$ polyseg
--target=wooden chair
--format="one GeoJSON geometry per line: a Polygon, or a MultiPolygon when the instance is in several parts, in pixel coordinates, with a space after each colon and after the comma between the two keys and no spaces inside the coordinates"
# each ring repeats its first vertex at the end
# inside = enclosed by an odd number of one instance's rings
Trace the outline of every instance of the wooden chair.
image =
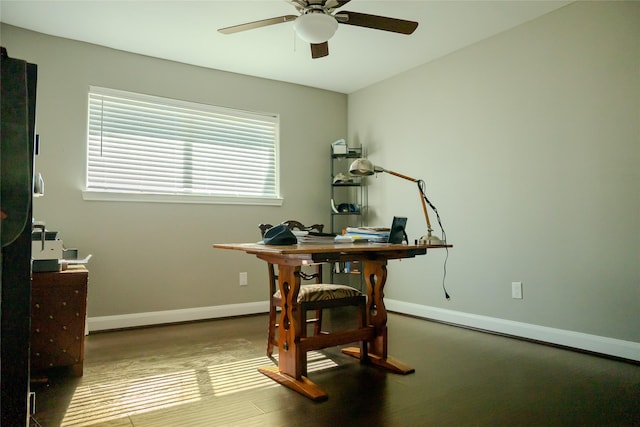
{"type": "MultiPolygon", "coordinates": [[[[351,306],[358,306],[358,319],[359,327],[364,327],[366,323],[366,296],[356,289],[345,285],[322,283],[322,264],[313,264],[314,269],[313,273],[300,272],[301,280],[314,282],[310,284],[301,284],[297,300],[300,305],[300,311],[298,317],[299,324],[313,325],[314,336],[326,333],[322,329],[322,311],[329,308],[351,306]],[[311,310],[315,310],[315,317],[307,319],[307,313],[311,310]]],[[[278,328],[277,317],[277,308],[283,306],[280,293],[276,268],[274,264],[268,263],[270,304],[268,332],[267,355],[272,356],[274,346],[278,347],[278,341],[276,337],[276,332],[278,328]]],[[[296,220],[289,220],[282,223],[292,230],[323,232],[324,224],[315,224],[311,226],[306,226],[296,220]]],[[[262,235],[273,226],[269,224],[260,224],[259,227],[262,235]]],[[[307,328],[303,327],[301,336],[305,337],[307,333],[307,328]]]]}

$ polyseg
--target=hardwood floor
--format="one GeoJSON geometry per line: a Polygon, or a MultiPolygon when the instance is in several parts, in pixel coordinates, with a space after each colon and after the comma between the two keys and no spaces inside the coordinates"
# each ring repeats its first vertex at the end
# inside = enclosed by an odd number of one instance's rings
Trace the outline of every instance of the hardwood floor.
{"type": "Polygon", "coordinates": [[[315,403],[273,382],[258,372],[256,367],[274,364],[265,356],[268,316],[262,315],[123,331],[91,334],[86,339],[84,377],[70,378],[61,371],[49,373],[48,381],[31,385],[36,394],[36,413],[31,425],[56,426],[160,427],[241,426],[527,426],[640,426],[640,366],[632,364],[398,315],[390,314],[389,319],[389,353],[416,368],[416,373],[405,376],[390,374],[344,355],[336,348],[315,352],[309,358],[309,377],[329,393],[329,401],[315,403]]]}

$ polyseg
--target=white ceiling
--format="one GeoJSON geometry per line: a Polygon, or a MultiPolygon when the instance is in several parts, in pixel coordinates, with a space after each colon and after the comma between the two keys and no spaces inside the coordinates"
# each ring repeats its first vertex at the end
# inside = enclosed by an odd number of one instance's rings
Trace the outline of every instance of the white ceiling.
{"type": "Polygon", "coordinates": [[[340,9],[417,21],[419,25],[415,33],[409,36],[341,24],[336,34],[329,42],[329,57],[311,59],[309,46],[294,35],[292,22],[279,24],[230,35],[219,34],[216,29],[257,20],[297,13],[294,7],[283,0],[223,1],[151,0],[125,1],[121,0],[47,1],[0,0],[0,21],[38,32],[96,44],[126,51],[210,68],[300,84],[345,93],[350,93],[518,25],[570,3],[570,1],[453,1],[386,1],[354,0],[340,9]]]}

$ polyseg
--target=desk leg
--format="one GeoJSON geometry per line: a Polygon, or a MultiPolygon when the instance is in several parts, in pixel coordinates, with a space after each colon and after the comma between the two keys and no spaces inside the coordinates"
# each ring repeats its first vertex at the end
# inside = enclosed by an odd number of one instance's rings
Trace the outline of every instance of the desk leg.
{"type": "MultiPolygon", "coordinates": [[[[368,323],[374,326],[375,330],[375,336],[369,343],[369,360],[374,364],[395,373],[404,374],[415,373],[415,369],[392,357],[388,356],[387,347],[388,342],[387,333],[387,314],[384,302],[384,288],[387,276],[386,260],[368,260],[364,262],[364,275],[367,286],[367,313],[368,323]]],[[[360,349],[355,347],[351,347],[341,350],[346,354],[360,358],[360,349]]]]}
{"type": "Polygon", "coordinates": [[[300,345],[301,328],[305,326],[296,323],[296,314],[299,309],[297,299],[300,286],[300,277],[296,273],[300,271],[300,266],[278,265],[279,284],[283,305],[280,317],[278,335],[278,368],[272,367],[258,368],[260,372],[279,383],[315,401],[327,400],[328,396],[322,389],[305,377],[307,360],[306,352],[301,350],[300,345]]]}

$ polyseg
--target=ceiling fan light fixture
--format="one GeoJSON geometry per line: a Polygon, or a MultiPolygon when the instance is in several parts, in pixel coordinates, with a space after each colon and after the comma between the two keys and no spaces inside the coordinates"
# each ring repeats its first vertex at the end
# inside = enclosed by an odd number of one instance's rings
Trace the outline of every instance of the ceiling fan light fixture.
{"type": "Polygon", "coordinates": [[[294,22],[294,29],[300,38],[312,44],[319,44],[328,41],[335,33],[338,27],[338,22],[333,16],[323,13],[307,13],[297,18],[294,22]]]}

